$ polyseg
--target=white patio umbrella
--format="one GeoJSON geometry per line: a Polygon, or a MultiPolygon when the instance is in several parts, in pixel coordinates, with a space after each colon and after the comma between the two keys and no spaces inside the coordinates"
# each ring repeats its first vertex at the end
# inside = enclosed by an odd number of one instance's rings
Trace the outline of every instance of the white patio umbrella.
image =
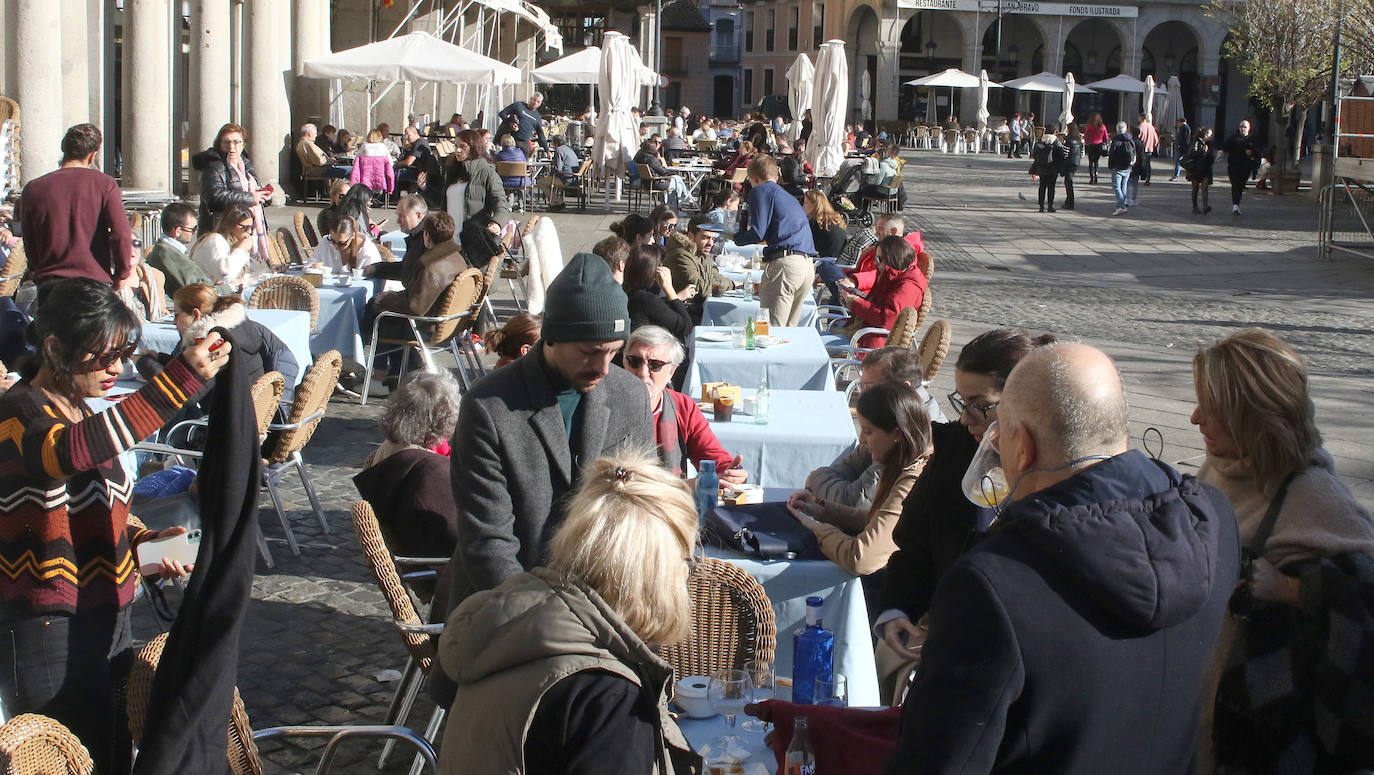
{"type": "MultiPolygon", "coordinates": [[[[628,38],[622,33],[611,31],[604,34],[598,84],[602,97],[603,115],[596,125],[593,153],[593,159],[599,171],[620,173],[625,172],[638,144],[638,132],[630,113],[641,85],[640,70],[644,69],[628,38]]],[[[610,189],[608,184],[606,193],[607,205],[609,209],[610,189]]]]}
{"type": "Polygon", "coordinates": [[[1089,83],[1087,86],[1097,91],[1110,91],[1136,93],[1143,93],[1145,83],[1123,73],[1114,77],[1089,83]]]}
{"type": "MultiPolygon", "coordinates": [[[[949,68],[941,72],[908,81],[903,85],[935,88],[948,86],[951,90],[950,108],[952,113],[953,103],[953,90],[957,88],[980,88],[980,109],[986,112],[987,97],[986,88],[1001,88],[1001,84],[987,80],[986,71],[982,71],[979,77],[955,68],[949,68]]],[[[931,111],[928,107],[928,121],[935,121],[931,117],[931,111]]],[[[928,106],[934,105],[933,94],[932,99],[928,101],[928,106]]],[[[987,118],[985,114],[981,121],[985,125],[987,118]]]]}
{"type": "Polygon", "coordinates": [[[1142,104],[1142,111],[1147,122],[1153,124],[1153,105],[1155,90],[1155,82],[1152,75],[1146,75],[1142,104]]]}
{"type": "Polygon", "coordinates": [[[843,40],[831,40],[823,44],[818,55],[812,105],[813,130],[806,151],[806,157],[819,176],[832,176],[837,173],[844,160],[843,140],[848,98],[848,67],[845,57],[843,40]]]}
{"type": "Polygon", "coordinates": [[[1062,131],[1065,128],[1075,119],[1072,110],[1072,102],[1076,84],[1073,74],[1070,72],[1065,75],[1063,87],[1062,104],[1062,108],[1059,118],[1059,126],[1062,131]]]}
{"type": "Polygon", "coordinates": [[[984,69],[980,71],[978,87],[978,108],[976,117],[978,130],[981,133],[987,130],[987,124],[990,114],[988,110],[989,87],[995,85],[989,79],[986,70],[984,69]]]}
{"type": "Polygon", "coordinates": [[[815,75],[815,67],[805,53],[799,53],[787,72],[789,108],[792,114],[792,121],[786,132],[787,139],[793,143],[800,139],[802,128],[802,120],[806,110],[811,107],[815,75]]]}
{"type": "MultiPolygon", "coordinates": [[[[1042,72],[1037,74],[1001,83],[1003,87],[1026,91],[1053,93],[1062,93],[1066,91],[1066,79],[1062,76],[1047,72],[1042,72]]],[[[1072,91],[1076,94],[1093,93],[1094,89],[1075,84],[1072,91]]]]}
{"type": "Polygon", "coordinates": [[[577,52],[534,69],[531,73],[532,80],[536,83],[563,84],[580,84],[595,85],[598,81],[601,62],[601,48],[596,46],[589,46],[577,52]]]}
{"type": "Polygon", "coordinates": [[[871,91],[871,78],[868,71],[864,70],[861,75],[860,86],[861,112],[861,117],[866,121],[872,118],[871,91]]]}
{"type": "Polygon", "coordinates": [[[493,85],[516,84],[521,81],[520,71],[516,68],[468,49],[460,47],[424,32],[413,33],[330,54],[304,63],[303,74],[308,77],[325,78],[366,78],[379,81],[423,81],[493,85]]]}

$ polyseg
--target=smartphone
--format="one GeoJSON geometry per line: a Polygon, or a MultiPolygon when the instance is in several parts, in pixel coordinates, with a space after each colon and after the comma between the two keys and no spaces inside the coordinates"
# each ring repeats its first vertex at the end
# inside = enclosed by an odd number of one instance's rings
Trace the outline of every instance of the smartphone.
{"type": "Polygon", "coordinates": [[[155,539],[141,543],[136,550],[140,571],[153,572],[159,567],[164,557],[185,565],[195,563],[202,535],[202,530],[196,529],[181,534],[159,539],[155,539]]]}

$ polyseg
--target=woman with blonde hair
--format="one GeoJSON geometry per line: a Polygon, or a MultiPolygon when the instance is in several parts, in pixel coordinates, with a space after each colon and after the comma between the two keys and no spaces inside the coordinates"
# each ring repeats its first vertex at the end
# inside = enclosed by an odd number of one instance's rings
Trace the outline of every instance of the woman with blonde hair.
{"type": "Polygon", "coordinates": [[[1211,772],[1213,753],[1219,771],[1307,773],[1351,771],[1369,763],[1338,758],[1330,736],[1318,735],[1318,720],[1327,731],[1342,731],[1352,722],[1351,708],[1322,706],[1324,680],[1333,680],[1339,692],[1370,690],[1369,663],[1333,664],[1325,654],[1357,653],[1374,633],[1367,631],[1372,612],[1351,601],[1365,600],[1374,570],[1374,520],[1335,472],[1331,457],[1322,447],[1304,363],[1293,349],[1269,331],[1257,328],[1233,335],[1197,352],[1193,363],[1198,404],[1190,419],[1202,433],[1206,455],[1197,477],[1225,493],[1235,508],[1242,546],[1253,559],[1239,584],[1214,654],[1202,719],[1198,772],[1211,772]],[[1276,697],[1252,700],[1247,688],[1255,684],[1287,687],[1276,697]]]}
{"type": "Polygon", "coordinates": [[[847,237],[845,218],[834,210],[824,192],[819,189],[810,189],[803,197],[803,209],[807,215],[817,256],[824,258],[838,258],[847,237]]]}
{"type": "Polygon", "coordinates": [[[700,770],[701,763],[666,710],[674,672],[654,649],[684,639],[691,631],[691,600],[686,587],[697,547],[697,513],[687,486],[649,456],[596,459],[588,465],[563,521],[549,544],[548,565],[514,576],[495,589],[470,595],[448,618],[438,652],[444,671],[458,684],[443,742],[440,772],[519,772],[529,775],[588,772],[681,773],[700,770]]]}

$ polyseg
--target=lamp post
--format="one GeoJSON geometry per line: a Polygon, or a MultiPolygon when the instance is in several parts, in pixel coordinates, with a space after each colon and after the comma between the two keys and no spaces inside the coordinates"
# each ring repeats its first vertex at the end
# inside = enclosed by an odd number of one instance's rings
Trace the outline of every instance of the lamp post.
{"type": "Polygon", "coordinates": [[[653,90],[653,100],[650,111],[651,116],[664,116],[661,98],[662,60],[661,52],[662,42],[662,16],[663,4],[662,0],[656,0],[654,57],[655,61],[655,82],[653,90]]]}

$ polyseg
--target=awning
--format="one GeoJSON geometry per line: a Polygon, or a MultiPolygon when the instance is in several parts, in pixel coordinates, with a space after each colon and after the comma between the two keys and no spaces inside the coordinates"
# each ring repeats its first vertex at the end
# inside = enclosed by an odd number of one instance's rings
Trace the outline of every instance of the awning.
{"type": "Polygon", "coordinates": [[[520,72],[516,68],[468,49],[449,43],[424,32],[414,32],[409,34],[334,53],[304,63],[303,72],[307,77],[326,78],[365,78],[380,81],[421,81],[492,85],[518,84],[521,80],[520,72]]]}

